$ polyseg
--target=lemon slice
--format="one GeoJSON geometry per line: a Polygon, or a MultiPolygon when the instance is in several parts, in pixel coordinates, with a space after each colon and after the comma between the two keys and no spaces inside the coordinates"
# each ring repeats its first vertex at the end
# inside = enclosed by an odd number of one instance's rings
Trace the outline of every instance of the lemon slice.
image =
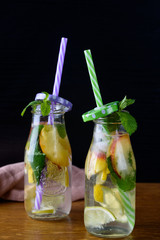
{"type": "Polygon", "coordinates": [[[92,207],[86,207],[84,211],[84,217],[85,225],[88,226],[97,227],[101,225],[106,224],[110,222],[115,221],[116,218],[112,212],[105,208],[98,206],[94,206],[92,207]]]}
{"type": "Polygon", "coordinates": [[[110,189],[110,188],[103,186],[105,187],[102,187],[104,195],[103,196],[103,203],[100,203],[103,207],[108,208],[112,211],[115,216],[116,216],[117,220],[121,219],[121,218],[124,214],[124,210],[123,205],[120,198],[119,194],[118,189],[114,188],[110,189]]]}
{"type": "Polygon", "coordinates": [[[28,183],[34,183],[34,174],[31,166],[28,162],[28,183]]]}
{"type": "Polygon", "coordinates": [[[95,185],[94,186],[93,192],[94,198],[94,200],[97,202],[102,202],[102,204],[104,199],[103,194],[104,196],[102,185],[98,184],[97,184],[95,185]]]}
{"type": "Polygon", "coordinates": [[[105,169],[104,169],[97,174],[96,179],[96,184],[101,184],[105,183],[106,179],[107,181],[107,176],[110,172],[107,166],[106,165],[105,169]]]}
{"type": "Polygon", "coordinates": [[[37,214],[49,214],[47,213],[52,214],[54,213],[54,209],[52,208],[48,209],[50,208],[45,208],[47,209],[33,210],[32,213],[37,214]]]}
{"type": "Polygon", "coordinates": [[[124,210],[119,194],[118,189],[114,188],[111,189],[111,188],[105,186],[99,185],[101,184],[97,184],[95,185],[94,186],[94,190],[93,192],[94,196],[94,200],[100,204],[103,207],[110,210],[114,215],[117,218],[115,219],[120,219],[124,214],[124,210]]]}
{"type": "Polygon", "coordinates": [[[65,167],[65,187],[69,187],[69,176],[67,167],[65,167]]]}
{"type": "Polygon", "coordinates": [[[52,125],[45,125],[41,131],[40,135],[39,136],[39,143],[43,153],[45,153],[47,158],[55,164],[59,165],[60,166],[67,167],[69,164],[69,160],[71,153],[71,151],[69,147],[70,146],[68,140],[68,139],[66,136],[64,139],[60,138],[60,137],[57,131],[56,127],[55,127],[52,125]]]}

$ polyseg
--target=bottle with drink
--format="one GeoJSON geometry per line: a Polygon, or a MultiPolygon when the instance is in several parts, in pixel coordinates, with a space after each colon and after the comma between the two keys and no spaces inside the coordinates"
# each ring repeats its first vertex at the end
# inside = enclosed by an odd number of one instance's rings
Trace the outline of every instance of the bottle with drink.
{"type": "Polygon", "coordinates": [[[30,133],[25,148],[25,185],[24,189],[25,209],[29,216],[35,219],[49,220],[62,218],[68,215],[71,209],[71,176],[72,156],[71,149],[66,130],[64,114],[71,109],[72,105],[70,102],[62,98],[51,95],[48,96],[49,101],[44,103],[44,100],[46,96],[43,92],[39,94],[37,94],[35,103],[32,108],[32,121],[30,133]],[[46,110],[44,106],[48,104],[49,110],[48,114],[43,114],[46,110]]]}
{"type": "Polygon", "coordinates": [[[131,145],[130,136],[137,128],[137,124],[135,118],[128,112],[124,109],[135,102],[133,99],[127,99],[126,97],[121,101],[116,101],[103,105],[90,50],[86,50],[85,55],[90,76],[91,82],[97,105],[97,107],[90,111],[82,115],[84,122],[89,121],[94,121],[94,129],[91,144],[86,158],[85,167],[85,196],[84,223],[88,232],[99,237],[115,238],[128,236],[133,230],[135,223],[135,202],[136,180],[136,165],[133,150],[131,145]]]}

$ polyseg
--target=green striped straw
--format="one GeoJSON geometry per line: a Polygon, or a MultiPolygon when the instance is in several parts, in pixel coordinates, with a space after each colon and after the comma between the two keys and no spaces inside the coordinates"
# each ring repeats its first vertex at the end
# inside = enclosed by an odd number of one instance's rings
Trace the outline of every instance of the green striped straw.
{"type": "Polygon", "coordinates": [[[99,87],[96,74],[93,61],[92,58],[91,51],[89,50],[85,50],[84,52],[86,60],[86,61],[88,68],[89,74],[91,81],[93,91],[95,98],[95,102],[96,100],[97,107],[99,107],[103,106],[103,103],[99,87]]]}
{"type": "MultiPolygon", "coordinates": [[[[88,69],[89,74],[95,99],[97,106],[98,107],[104,106],[103,105],[103,103],[99,87],[97,78],[93,61],[92,57],[91,52],[90,50],[85,50],[84,52],[88,69]]],[[[119,191],[123,205],[124,208],[128,219],[128,221],[132,228],[134,227],[135,219],[135,211],[132,206],[129,198],[127,193],[119,189],[119,191]]]]}
{"type": "Polygon", "coordinates": [[[135,211],[132,206],[129,198],[127,193],[123,191],[121,190],[123,189],[118,188],[121,198],[123,204],[128,220],[129,223],[132,228],[134,227],[135,221],[135,211]]]}

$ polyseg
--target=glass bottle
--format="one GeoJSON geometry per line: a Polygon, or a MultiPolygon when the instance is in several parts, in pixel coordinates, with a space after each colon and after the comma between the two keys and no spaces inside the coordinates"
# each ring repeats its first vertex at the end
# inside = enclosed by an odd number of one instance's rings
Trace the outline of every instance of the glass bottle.
{"type": "Polygon", "coordinates": [[[72,156],[70,144],[67,136],[64,115],[66,111],[66,107],[56,102],[49,115],[44,117],[41,113],[41,106],[38,105],[32,109],[32,120],[31,129],[25,149],[25,172],[24,195],[25,210],[30,217],[34,219],[49,220],[59,219],[69,215],[71,208],[71,180],[72,156]]]}
{"type": "Polygon", "coordinates": [[[114,113],[106,117],[94,120],[94,128],[92,141],[88,153],[85,164],[85,199],[84,220],[85,226],[88,232],[99,237],[115,238],[128,236],[133,230],[135,222],[135,199],[136,177],[136,165],[134,155],[131,144],[129,134],[124,129],[119,120],[114,113]]]}

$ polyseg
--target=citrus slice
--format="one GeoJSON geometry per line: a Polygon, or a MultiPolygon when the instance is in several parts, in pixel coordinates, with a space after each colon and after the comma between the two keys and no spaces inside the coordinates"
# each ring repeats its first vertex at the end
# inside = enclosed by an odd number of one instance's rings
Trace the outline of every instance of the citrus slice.
{"type": "Polygon", "coordinates": [[[91,207],[86,207],[84,211],[84,217],[85,225],[88,226],[97,227],[101,225],[106,224],[110,222],[115,221],[116,218],[112,212],[107,209],[103,207],[98,206],[95,206],[91,207]]]}
{"type": "Polygon", "coordinates": [[[69,168],[65,167],[65,187],[69,187],[69,178],[68,169],[69,168]]]}
{"type": "Polygon", "coordinates": [[[104,198],[103,194],[104,196],[102,185],[98,184],[94,185],[94,192],[93,190],[94,196],[94,200],[98,202],[102,202],[103,203],[104,198]]]}
{"type": "Polygon", "coordinates": [[[53,163],[58,165],[60,166],[64,166],[64,167],[69,165],[69,160],[71,153],[70,154],[70,149],[68,149],[68,144],[67,146],[68,140],[66,136],[63,140],[61,137],[60,137],[57,131],[56,127],[55,127],[52,125],[45,125],[43,129],[41,131],[39,138],[40,147],[41,147],[43,153],[45,153],[47,158],[53,162],[53,163]]]}
{"type": "Polygon", "coordinates": [[[32,213],[37,214],[49,214],[47,213],[52,214],[54,213],[54,208],[49,208],[51,209],[47,208],[46,209],[34,210],[33,209],[32,213]]]}
{"type": "Polygon", "coordinates": [[[107,166],[106,158],[106,154],[103,152],[94,152],[90,150],[89,151],[86,159],[85,168],[85,173],[88,179],[90,179],[91,176],[100,172],[104,170],[107,166]]]}
{"type": "Polygon", "coordinates": [[[124,210],[119,194],[118,189],[114,188],[111,189],[107,187],[102,187],[104,195],[103,194],[104,199],[103,204],[101,204],[103,207],[108,208],[111,210],[117,219],[121,218],[124,214],[124,210]]]}
{"type": "Polygon", "coordinates": [[[116,188],[112,188],[112,189],[108,187],[100,185],[101,184],[97,184],[95,185],[94,186],[94,200],[99,203],[99,204],[105,208],[110,210],[118,220],[120,218],[124,215],[124,211],[123,207],[119,194],[118,190],[116,188]]]}
{"type": "Polygon", "coordinates": [[[34,174],[31,166],[28,162],[28,183],[34,183],[34,174]]]}
{"type": "Polygon", "coordinates": [[[107,176],[110,172],[107,166],[103,171],[99,172],[96,177],[96,184],[104,184],[107,179],[107,176]]]}

